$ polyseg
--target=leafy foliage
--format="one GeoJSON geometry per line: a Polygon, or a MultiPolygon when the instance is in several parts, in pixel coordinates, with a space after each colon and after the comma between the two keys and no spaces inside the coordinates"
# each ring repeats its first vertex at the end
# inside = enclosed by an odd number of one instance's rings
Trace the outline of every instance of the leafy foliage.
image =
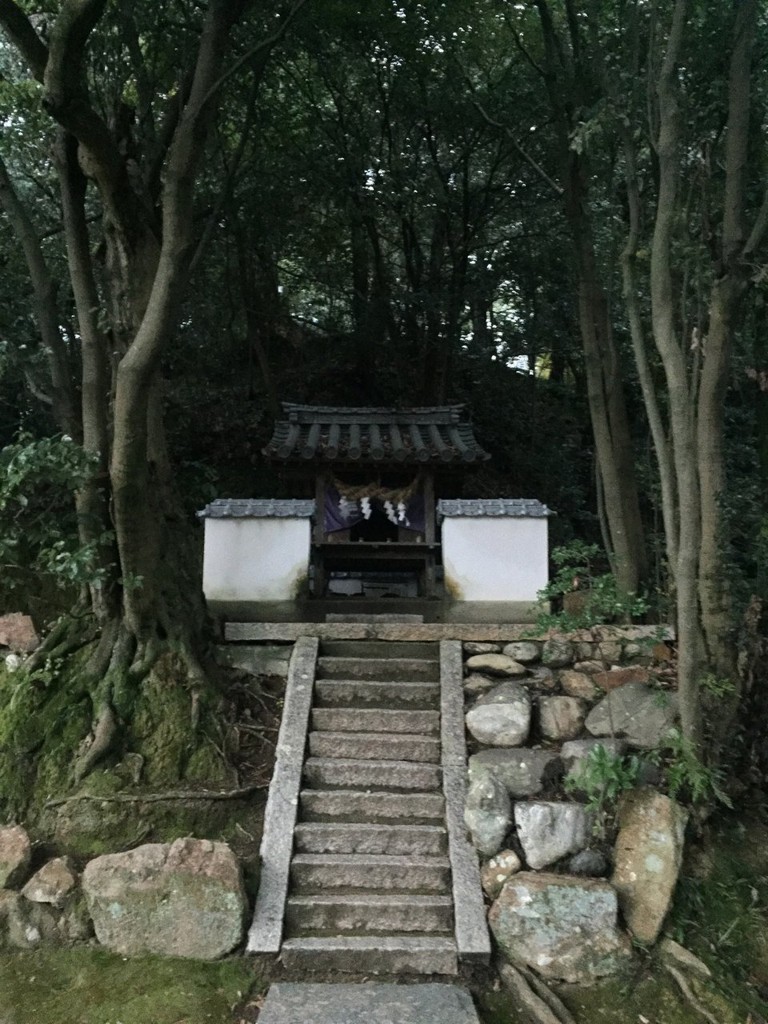
{"type": "Polygon", "coordinates": [[[27,574],[44,574],[60,587],[99,582],[102,570],[95,569],[96,547],[106,539],[101,537],[95,542],[81,544],[78,535],[78,519],[73,507],[74,494],[92,477],[96,462],[70,437],[59,435],[36,440],[24,433],[18,440],[0,451],[0,561],[4,570],[2,577],[4,589],[8,590],[23,583],[27,574]]]}
{"type": "Polygon", "coordinates": [[[551,560],[558,568],[555,575],[546,588],[539,592],[539,599],[543,604],[554,600],[561,605],[561,610],[552,614],[545,612],[538,618],[541,627],[556,626],[566,629],[577,629],[617,621],[629,621],[642,615],[648,610],[648,602],[644,597],[634,594],[622,594],[619,590],[615,575],[610,571],[601,571],[601,552],[598,546],[578,540],[552,550],[551,560]],[[576,610],[570,611],[562,606],[564,599],[570,594],[577,595],[578,605],[576,610]]]}
{"type": "Polygon", "coordinates": [[[584,794],[587,808],[595,814],[594,833],[605,839],[609,823],[615,814],[620,795],[636,786],[641,765],[639,758],[635,755],[625,756],[612,753],[601,744],[597,744],[589,752],[576,771],[566,777],[564,787],[567,792],[584,794]]]}

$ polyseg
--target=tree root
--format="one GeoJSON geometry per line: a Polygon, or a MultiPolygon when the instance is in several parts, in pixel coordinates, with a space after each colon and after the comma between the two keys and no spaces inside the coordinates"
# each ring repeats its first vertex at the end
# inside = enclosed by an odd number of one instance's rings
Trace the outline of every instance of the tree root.
{"type": "Polygon", "coordinates": [[[92,729],[92,734],[76,761],[74,773],[75,782],[79,783],[106,754],[110,750],[117,732],[117,720],[111,705],[106,699],[101,705],[92,729]]]}
{"type": "Polygon", "coordinates": [[[45,808],[53,808],[64,805],[71,801],[86,801],[125,803],[151,803],[171,801],[225,801],[243,799],[264,788],[263,785],[252,784],[247,786],[223,791],[189,790],[168,791],[160,793],[103,795],[84,793],[50,800],[45,803],[45,808]]]}
{"type": "Polygon", "coordinates": [[[510,993],[530,1017],[538,1024],[575,1024],[574,1019],[565,1006],[546,984],[521,965],[504,964],[500,969],[501,980],[510,993]]]}
{"type": "Polygon", "coordinates": [[[544,1001],[563,1024],[576,1024],[575,1020],[563,1002],[549,986],[530,969],[518,964],[518,969],[538,997],[544,1001]]]}
{"type": "Polygon", "coordinates": [[[665,962],[664,966],[675,981],[680,989],[683,995],[692,1008],[711,1024],[720,1024],[720,1020],[710,1013],[696,997],[682,972],[671,964],[665,962]]]}
{"type": "Polygon", "coordinates": [[[85,629],[80,621],[83,617],[77,605],[71,613],[61,616],[37,649],[31,653],[24,663],[26,673],[33,673],[42,667],[46,661],[57,658],[61,658],[75,651],[94,638],[95,634],[85,629]]]}

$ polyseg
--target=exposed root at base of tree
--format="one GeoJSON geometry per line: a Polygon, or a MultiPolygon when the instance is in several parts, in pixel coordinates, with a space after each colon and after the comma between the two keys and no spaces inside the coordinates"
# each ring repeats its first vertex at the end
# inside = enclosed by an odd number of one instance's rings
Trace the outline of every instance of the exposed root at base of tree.
{"type": "Polygon", "coordinates": [[[691,1007],[706,1020],[711,1024],[720,1024],[720,1021],[713,1014],[708,1011],[696,997],[681,970],[666,962],[664,966],[667,971],[675,981],[684,997],[691,1007]]]}
{"type": "Polygon", "coordinates": [[[500,969],[499,973],[503,983],[513,997],[533,1020],[538,1024],[576,1024],[575,1020],[559,997],[539,978],[530,970],[521,965],[504,964],[500,969]]]}
{"type": "Polygon", "coordinates": [[[44,805],[45,809],[58,807],[75,801],[92,801],[100,803],[108,802],[119,803],[151,803],[171,801],[226,801],[246,798],[265,788],[262,784],[254,784],[246,786],[222,791],[190,790],[182,790],[159,793],[102,795],[85,793],[80,793],[65,797],[49,800],[44,805]]]}

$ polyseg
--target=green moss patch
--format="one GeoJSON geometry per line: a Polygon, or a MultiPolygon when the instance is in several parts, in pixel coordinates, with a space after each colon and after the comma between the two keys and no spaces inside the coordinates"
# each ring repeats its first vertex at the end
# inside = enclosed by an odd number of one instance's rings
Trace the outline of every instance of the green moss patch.
{"type": "Polygon", "coordinates": [[[89,949],[72,951],[44,951],[0,957],[0,1019],[11,1024],[127,1024],[225,1024],[232,1020],[232,1009],[248,991],[263,986],[250,961],[235,959],[214,963],[151,957],[127,959],[102,951],[89,949]]]}

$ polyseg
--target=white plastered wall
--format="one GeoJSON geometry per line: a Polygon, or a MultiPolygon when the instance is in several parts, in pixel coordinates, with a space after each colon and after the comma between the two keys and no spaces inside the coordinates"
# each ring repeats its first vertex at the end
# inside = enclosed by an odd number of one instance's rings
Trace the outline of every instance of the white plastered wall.
{"type": "Polygon", "coordinates": [[[281,601],[295,598],[298,586],[308,573],[310,546],[310,522],[308,518],[277,518],[209,518],[205,520],[203,590],[208,601],[281,601]]]}
{"type": "Polygon", "coordinates": [[[445,517],[442,524],[442,550],[447,588],[458,601],[536,602],[538,592],[548,583],[548,523],[546,518],[496,517],[457,517],[445,517]]]}

